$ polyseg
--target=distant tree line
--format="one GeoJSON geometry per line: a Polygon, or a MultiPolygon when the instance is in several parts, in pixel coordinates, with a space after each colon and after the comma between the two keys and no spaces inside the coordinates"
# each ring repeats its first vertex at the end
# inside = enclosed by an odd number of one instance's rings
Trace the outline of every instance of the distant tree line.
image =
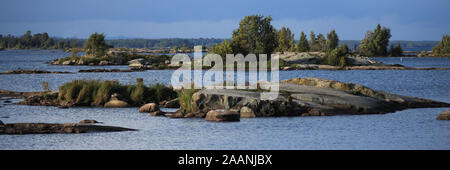
{"type": "Polygon", "coordinates": [[[44,32],[44,33],[31,34],[31,31],[26,31],[26,33],[20,37],[16,37],[9,34],[5,36],[4,36],[0,34],[0,48],[7,49],[65,49],[77,47],[81,47],[83,43],[75,39],[58,39],[49,37],[48,33],[44,32]]]}
{"type": "Polygon", "coordinates": [[[184,46],[188,46],[191,47],[199,45],[208,46],[213,46],[216,44],[220,43],[225,39],[205,38],[188,39],[176,38],[168,38],[166,39],[125,39],[107,40],[106,39],[107,43],[117,48],[167,48],[178,47],[180,48],[184,46]]]}

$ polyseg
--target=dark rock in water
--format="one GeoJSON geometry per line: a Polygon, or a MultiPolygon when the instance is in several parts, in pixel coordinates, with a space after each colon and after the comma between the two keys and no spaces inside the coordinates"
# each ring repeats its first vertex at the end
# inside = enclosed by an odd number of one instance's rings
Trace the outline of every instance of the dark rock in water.
{"type": "Polygon", "coordinates": [[[129,70],[112,69],[89,69],[85,70],[79,70],[78,72],[88,73],[91,72],[133,72],[138,70],[133,70],[127,69],[129,70]]]}
{"type": "Polygon", "coordinates": [[[11,103],[13,102],[9,100],[5,100],[4,103],[11,103]]]}
{"type": "Polygon", "coordinates": [[[175,113],[166,113],[165,116],[171,118],[185,118],[183,114],[179,112],[175,113]]]}
{"type": "Polygon", "coordinates": [[[150,112],[151,115],[156,116],[165,116],[166,113],[161,111],[162,110],[156,110],[158,111],[150,112]]]}
{"type": "Polygon", "coordinates": [[[12,124],[6,124],[2,127],[0,127],[0,134],[40,134],[63,133],[79,133],[102,132],[109,132],[130,131],[136,131],[133,129],[112,126],[108,126],[90,125],[86,124],[68,123],[62,124],[40,123],[14,123],[12,124]]]}
{"type": "Polygon", "coordinates": [[[91,120],[85,119],[87,120],[83,120],[78,123],[81,124],[92,124],[101,123],[103,122],[99,122],[95,120],[91,120]]]}
{"type": "Polygon", "coordinates": [[[0,127],[4,127],[5,125],[0,119],[0,127]]]}
{"type": "Polygon", "coordinates": [[[439,115],[438,115],[436,119],[439,120],[450,120],[450,110],[447,110],[445,111],[439,115]]]}
{"type": "Polygon", "coordinates": [[[25,100],[21,102],[17,103],[18,104],[28,105],[37,106],[60,106],[56,99],[58,98],[58,92],[44,92],[44,93],[33,95],[25,96],[25,100]]]}
{"type": "Polygon", "coordinates": [[[20,69],[16,70],[11,70],[4,72],[1,73],[4,74],[68,74],[72,72],[60,71],[54,71],[38,70],[23,70],[20,69]]]}
{"type": "MultiPolygon", "coordinates": [[[[348,114],[380,114],[389,113],[409,108],[450,107],[450,104],[447,103],[412,97],[397,95],[381,91],[374,90],[361,85],[330,80],[314,78],[294,78],[296,79],[285,80],[280,82],[279,87],[280,91],[277,99],[273,100],[261,100],[261,92],[246,90],[222,89],[203,89],[193,94],[192,99],[192,111],[195,115],[207,113],[212,110],[221,109],[236,109],[242,111],[244,117],[260,117],[283,116],[326,116],[348,114]]],[[[264,87],[271,83],[261,82],[259,86],[264,87]]]]}
{"type": "Polygon", "coordinates": [[[172,100],[171,100],[163,102],[163,106],[166,108],[179,108],[180,106],[179,101],[178,99],[174,99],[172,100]]]}
{"type": "Polygon", "coordinates": [[[205,120],[210,121],[216,121],[220,122],[225,121],[239,121],[240,119],[240,114],[237,112],[229,110],[210,110],[206,115],[205,120]]]}

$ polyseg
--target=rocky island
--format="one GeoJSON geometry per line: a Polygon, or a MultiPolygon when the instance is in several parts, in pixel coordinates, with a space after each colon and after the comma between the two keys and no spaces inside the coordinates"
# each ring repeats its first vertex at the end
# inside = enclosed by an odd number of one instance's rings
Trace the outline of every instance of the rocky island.
{"type": "MultiPolygon", "coordinates": [[[[25,93],[2,91],[2,96],[24,98],[24,101],[18,104],[56,106],[65,108],[78,106],[111,107],[133,107],[142,106],[138,111],[157,116],[165,116],[173,118],[188,118],[192,117],[213,119],[212,117],[225,121],[229,118],[236,121],[236,113],[242,118],[287,116],[328,116],[349,114],[353,115],[366,114],[383,114],[411,108],[450,107],[449,103],[393,94],[382,91],[374,90],[361,85],[317,78],[310,78],[297,78],[280,81],[279,88],[279,97],[275,100],[261,100],[260,97],[266,86],[271,84],[267,82],[259,82],[260,89],[247,89],[241,90],[225,89],[177,90],[166,88],[161,85],[157,87],[148,87],[146,91],[154,89],[161,92],[141,93],[142,97],[136,96],[136,92],[131,91],[134,97],[123,97],[131,94],[117,93],[113,90],[96,95],[105,97],[92,99],[86,98],[79,98],[85,96],[79,94],[86,93],[85,89],[96,88],[80,85],[86,83],[87,85],[96,83],[100,86],[113,85],[120,89],[126,88],[124,86],[110,81],[102,82],[83,82],[77,81],[64,85],[63,91],[47,93],[39,92],[29,92],[25,93]],[[177,113],[163,113],[158,106],[179,107],[177,113]],[[67,91],[68,85],[79,84],[78,92],[67,91]],[[163,90],[166,95],[160,99],[155,98],[155,94],[162,93],[163,90]],[[178,100],[168,96],[168,94],[174,95],[178,94],[178,100]],[[70,100],[68,94],[73,95],[70,100]],[[137,102],[135,98],[142,98],[137,102]],[[192,91],[185,94],[184,91],[192,91]],[[214,116],[207,115],[212,113],[214,116]]],[[[130,87],[137,88],[132,84],[130,87]]]]}
{"type": "Polygon", "coordinates": [[[280,81],[280,94],[277,100],[260,100],[261,91],[218,89],[204,89],[197,92],[192,95],[191,104],[192,109],[184,113],[180,112],[178,117],[205,117],[209,111],[219,109],[235,110],[243,117],[262,117],[285,116],[327,116],[349,114],[357,115],[360,114],[379,114],[390,113],[401,110],[411,108],[446,107],[450,107],[449,103],[440,102],[426,99],[398,95],[371,89],[361,85],[317,78],[296,78],[280,81]]]}

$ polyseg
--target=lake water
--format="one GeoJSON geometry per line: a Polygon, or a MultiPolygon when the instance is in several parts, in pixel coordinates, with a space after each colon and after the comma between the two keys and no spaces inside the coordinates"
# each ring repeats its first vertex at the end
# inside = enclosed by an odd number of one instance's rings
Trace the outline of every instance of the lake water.
{"type": "MultiPolygon", "coordinates": [[[[0,135],[0,149],[450,149],[450,122],[435,120],[436,116],[449,108],[410,109],[389,114],[377,115],[351,115],[324,117],[289,117],[241,119],[241,122],[221,123],[206,122],[202,119],[171,119],[163,117],[155,117],[137,112],[139,108],[108,109],[102,108],[79,108],[59,109],[54,107],[9,105],[0,100],[0,118],[4,123],[25,122],[68,123],[88,119],[94,119],[109,125],[138,129],[138,131],[127,132],[73,134],[19,135],[0,135]]],[[[302,71],[280,71],[280,79],[287,79],[297,77],[317,77],[361,84],[374,89],[398,94],[450,102],[450,70],[378,70],[348,71],[304,70],[302,71]]],[[[134,83],[136,79],[142,77],[146,84],[158,82],[169,83],[172,70],[157,70],[153,71],[124,73],[100,73],[0,75],[0,89],[19,91],[42,91],[41,82],[46,80],[54,91],[63,83],[76,79],[101,79],[108,80],[117,79],[122,83],[134,83]]],[[[115,68],[126,69],[126,66],[53,66],[44,63],[71,54],[53,50],[8,50],[0,52],[0,72],[17,68],[75,72],[80,69],[99,68],[115,68]]],[[[375,58],[381,62],[417,67],[450,67],[450,58],[403,58],[402,62],[397,58],[375,58]]]]}

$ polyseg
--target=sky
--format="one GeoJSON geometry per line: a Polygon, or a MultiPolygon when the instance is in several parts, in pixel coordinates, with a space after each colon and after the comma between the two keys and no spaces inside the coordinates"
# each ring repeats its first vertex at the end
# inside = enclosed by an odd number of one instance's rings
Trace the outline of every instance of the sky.
{"type": "Polygon", "coordinates": [[[391,29],[392,40],[440,40],[443,35],[450,33],[450,0],[307,0],[213,0],[0,0],[0,34],[22,35],[29,29],[33,33],[48,32],[50,36],[84,38],[95,32],[104,33],[110,38],[118,38],[122,37],[133,38],[231,38],[232,31],[238,27],[238,23],[244,16],[258,14],[272,17],[272,24],[279,30],[283,25],[288,27],[295,33],[295,39],[298,39],[301,31],[327,34],[331,29],[335,29],[341,40],[357,40],[362,39],[367,31],[374,29],[378,23],[391,29]]]}

